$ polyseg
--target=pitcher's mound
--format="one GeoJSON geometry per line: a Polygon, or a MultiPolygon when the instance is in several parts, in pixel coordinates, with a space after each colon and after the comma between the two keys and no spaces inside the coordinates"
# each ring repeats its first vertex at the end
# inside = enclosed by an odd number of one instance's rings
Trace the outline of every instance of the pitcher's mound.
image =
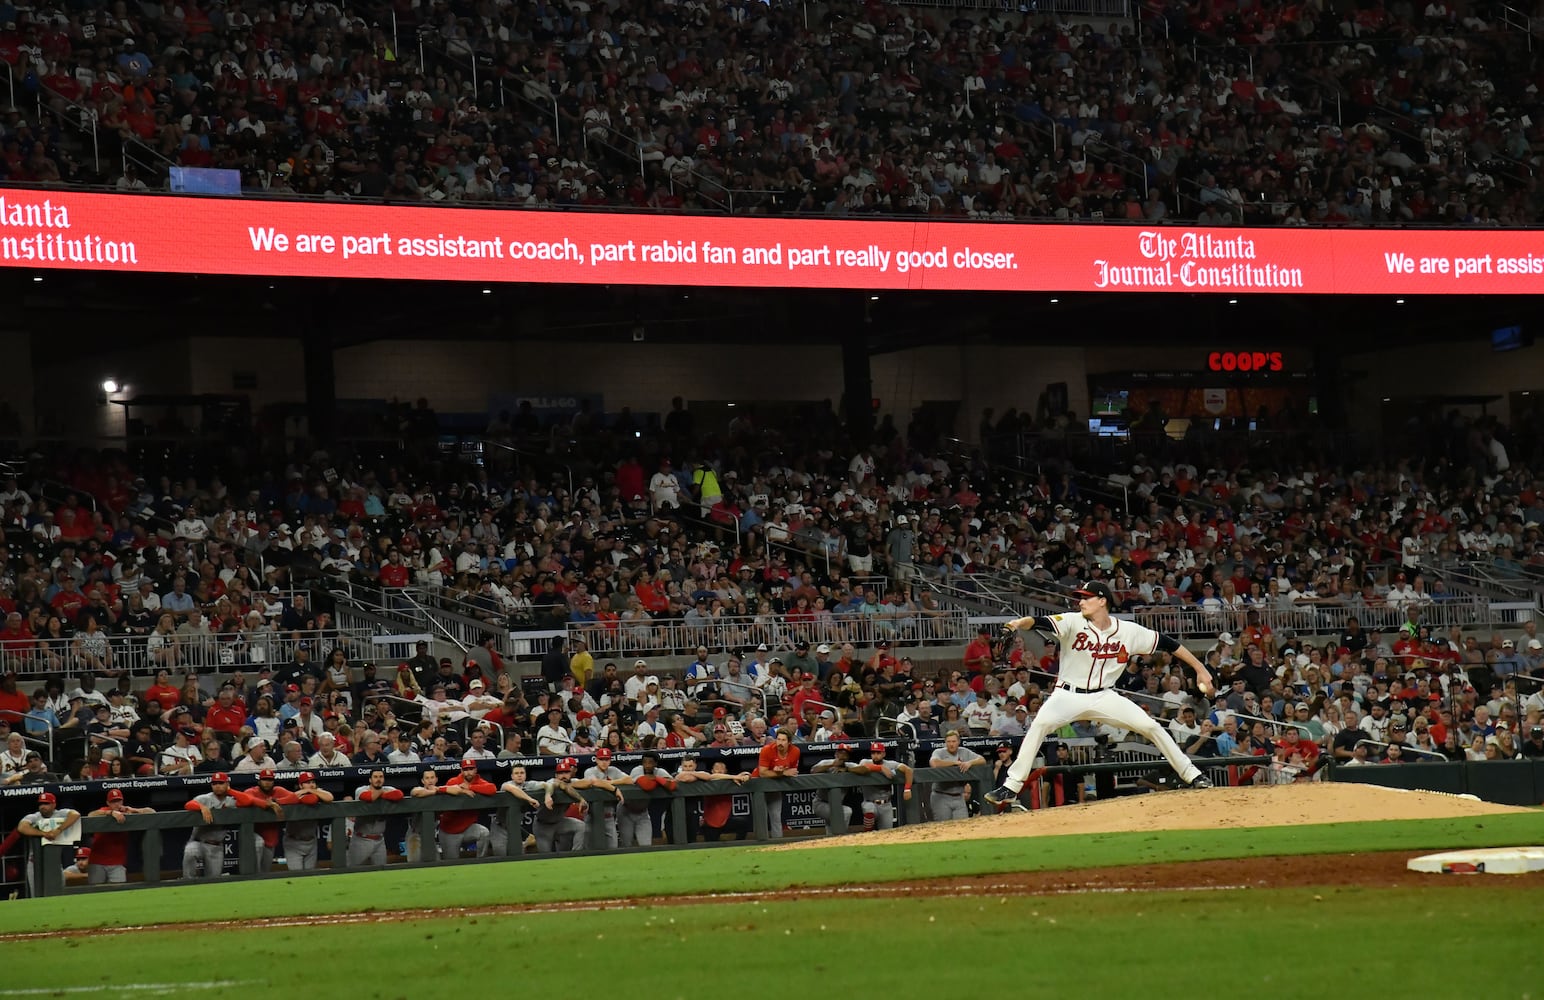
{"type": "Polygon", "coordinates": [[[820,837],[782,845],[773,849],[798,849],[865,844],[938,842],[1011,837],[1169,830],[1266,827],[1385,820],[1456,818],[1534,811],[1451,794],[1393,789],[1370,784],[1325,782],[1154,793],[1122,797],[1094,803],[942,823],[927,823],[886,831],[835,838],[820,837]]]}

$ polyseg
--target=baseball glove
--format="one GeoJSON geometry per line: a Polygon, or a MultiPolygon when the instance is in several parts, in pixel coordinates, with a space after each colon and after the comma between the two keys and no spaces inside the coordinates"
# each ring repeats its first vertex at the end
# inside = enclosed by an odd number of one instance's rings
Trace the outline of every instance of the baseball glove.
{"type": "Polygon", "coordinates": [[[1001,639],[1010,640],[1016,636],[1018,630],[1010,623],[1004,623],[1000,628],[999,632],[1001,639]]]}

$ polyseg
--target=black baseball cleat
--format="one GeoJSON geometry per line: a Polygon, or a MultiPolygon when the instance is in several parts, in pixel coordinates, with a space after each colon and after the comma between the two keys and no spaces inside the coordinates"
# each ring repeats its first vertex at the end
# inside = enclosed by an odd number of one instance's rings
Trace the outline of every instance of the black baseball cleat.
{"type": "Polygon", "coordinates": [[[987,803],[996,808],[1000,808],[1011,805],[1017,802],[1018,794],[1010,789],[1005,785],[1001,785],[984,796],[987,803]]]}
{"type": "Polygon", "coordinates": [[[1200,774],[1187,785],[1191,789],[1209,789],[1214,787],[1212,783],[1204,774],[1200,774]]]}

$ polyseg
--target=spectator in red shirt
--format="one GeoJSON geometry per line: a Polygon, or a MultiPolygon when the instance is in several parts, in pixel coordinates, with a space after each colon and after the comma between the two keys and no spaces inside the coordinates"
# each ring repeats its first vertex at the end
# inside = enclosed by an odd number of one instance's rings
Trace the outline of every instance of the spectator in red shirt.
{"type": "Polygon", "coordinates": [[[234,686],[226,685],[221,688],[213,705],[207,710],[204,721],[205,728],[236,737],[240,737],[246,718],[246,707],[236,698],[234,686]]]}
{"type": "Polygon", "coordinates": [[[410,569],[403,563],[401,553],[398,549],[393,548],[389,553],[386,562],[381,565],[379,577],[382,587],[398,589],[407,587],[410,579],[410,569]]]}
{"type": "Polygon", "coordinates": [[[180,690],[171,683],[169,671],[162,669],[157,672],[154,684],[144,692],[144,698],[156,700],[161,703],[163,710],[168,712],[179,704],[181,696],[180,690]]]}
{"type": "Polygon", "coordinates": [[[990,671],[993,664],[992,644],[990,638],[990,629],[984,626],[979,629],[976,637],[967,646],[964,656],[964,665],[966,669],[978,674],[984,674],[990,671]]]}

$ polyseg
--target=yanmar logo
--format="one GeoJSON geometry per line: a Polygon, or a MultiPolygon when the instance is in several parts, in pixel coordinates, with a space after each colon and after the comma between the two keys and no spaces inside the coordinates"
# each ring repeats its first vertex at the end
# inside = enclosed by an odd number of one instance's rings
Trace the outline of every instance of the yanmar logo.
{"type": "Polygon", "coordinates": [[[1129,659],[1129,653],[1124,643],[1110,642],[1098,642],[1091,639],[1087,632],[1078,632],[1072,644],[1072,649],[1077,651],[1088,652],[1096,662],[1113,659],[1118,663],[1125,664],[1129,659]]]}
{"type": "Polygon", "coordinates": [[[1300,289],[1305,286],[1301,268],[1283,267],[1268,260],[1262,262],[1255,240],[1241,235],[1219,236],[1206,232],[1186,232],[1170,235],[1160,231],[1143,231],[1137,234],[1136,249],[1141,262],[1126,263],[1101,259],[1094,260],[1095,288],[1178,288],[1234,291],[1252,289],[1300,289]]]}

